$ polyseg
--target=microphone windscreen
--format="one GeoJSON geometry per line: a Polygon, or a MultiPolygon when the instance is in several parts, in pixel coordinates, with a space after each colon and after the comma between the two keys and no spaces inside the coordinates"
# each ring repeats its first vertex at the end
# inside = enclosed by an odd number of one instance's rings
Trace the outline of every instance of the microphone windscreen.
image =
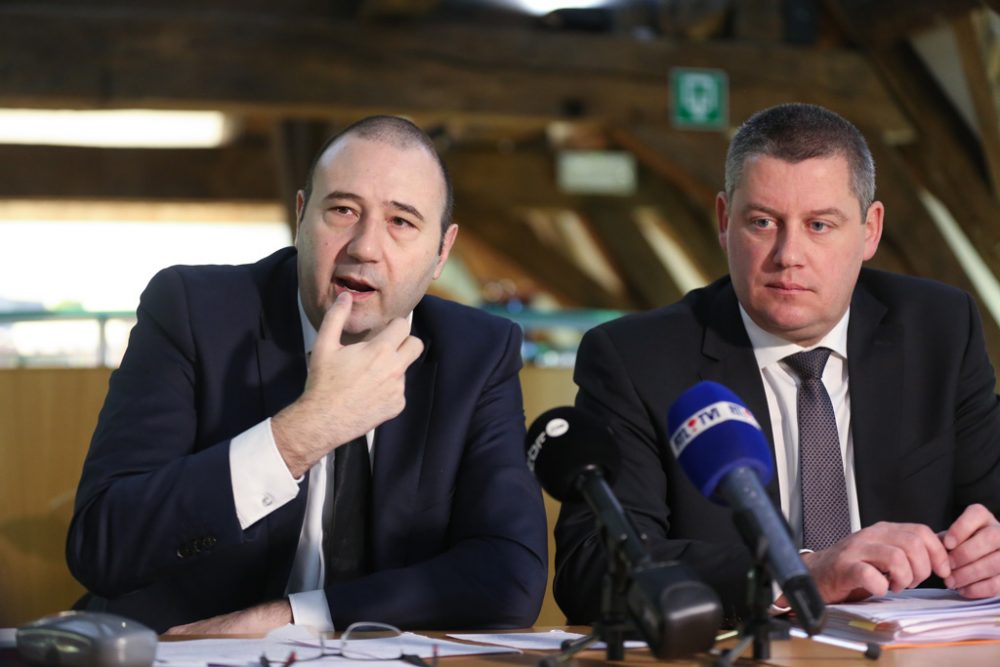
{"type": "Polygon", "coordinates": [[[774,475],[771,452],[761,428],[745,404],[730,390],[721,384],[705,381],[697,384],[683,393],[670,408],[668,415],[668,425],[671,447],[678,462],[689,478],[704,495],[712,497],[723,477],[736,468],[746,467],[754,470],[765,486],[774,475]]]}
{"type": "Polygon", "coordinates": [[[565,406],[548,410],[537,418],[528,430],[526,438],[527,463],[546,492],[559,501],[574,499],[578,493],[575,486],[577,479],[588,470],[599,469],[609,484],[613,483],[619,468],[619,455],[609,427],[590,415],[574,407],[565,406]]]}

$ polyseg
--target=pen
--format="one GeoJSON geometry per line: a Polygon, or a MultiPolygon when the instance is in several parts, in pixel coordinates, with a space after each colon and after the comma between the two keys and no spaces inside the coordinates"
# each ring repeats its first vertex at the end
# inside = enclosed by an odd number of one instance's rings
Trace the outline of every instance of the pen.
{"type": "Polygon", "coordinates": [[[863,654],[866,658],[874,660],[878,659],[881,653],[881,648],[877,643],[871,642],[861,642],[842,639],[820,634],[809,636],[806,632],[799,628],[791,628],[790,631],[791,636],[807,639],[821,643],[859,652],[863,654]]]}
{"type": "Polygon", "coordinates": [[[432,648],[433,649],[432,658],[432,667],[438,667],[438,660],[439,654],[438,649],[438,645],[435,643],[432,648]]]}

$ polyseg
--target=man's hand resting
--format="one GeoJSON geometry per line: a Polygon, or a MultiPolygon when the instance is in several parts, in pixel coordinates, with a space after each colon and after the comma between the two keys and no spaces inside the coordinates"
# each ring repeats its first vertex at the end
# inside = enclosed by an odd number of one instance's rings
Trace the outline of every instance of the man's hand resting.
{"type": "Polygon", "coordinates": [[[256,605],[247,609],[217,616],[187,624],[170,628],[165,634],[170,635],[252,634],[262,634],[291,623],[293,619],[290,603],[284,599],[256,605]]]}

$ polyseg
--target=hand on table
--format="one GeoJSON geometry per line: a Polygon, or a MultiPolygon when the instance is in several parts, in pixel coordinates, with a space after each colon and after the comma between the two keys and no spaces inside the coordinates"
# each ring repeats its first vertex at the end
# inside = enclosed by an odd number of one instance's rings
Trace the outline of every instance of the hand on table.
{"type": "Polygon", "coordinates": [[[292,610],[289,601],[284,599],[256,605],[244,610],[233,612],[170,628],[165,634],[171,635],[254,634],[263,634],[293,622],[292,610]]]}
{"type": "Polygon", "coordinates": [[[944,577],[946,585],[967,598],[982,598],[1000,595],[1000,524],[992,513],[981,504],[973,504],[968,507],[943,535],[942,540],[948,552],[951,571],[949,576],[944,577]]]}

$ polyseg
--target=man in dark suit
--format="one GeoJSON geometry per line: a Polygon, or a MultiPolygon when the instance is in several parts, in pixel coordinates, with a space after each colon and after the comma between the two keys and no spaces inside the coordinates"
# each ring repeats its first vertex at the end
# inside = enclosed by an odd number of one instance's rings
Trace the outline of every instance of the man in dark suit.
{"type": "MultiPolygon", "coordinates": [[[[844,119],[822,108],[806,105],[783,105],[754,114],[734,136],[726,162],[726,190],[716,197],[720,239],[731,274],[663,309],[620,319],[588,332],[580,346],[575,374],[578,406],[604,419],[614,431],[624,464],[614,489],[657,558],[683,561],[719,591],[731,619],[745,612],[746,575],[753,562],[734,527],[730,511],[705,499],[685,476],[669,447],[668,410],[680,394],[700,380],[717,380],[745,400],[771,442],[777,475],[767,490],[787,518],[824,599],[836,602],[918,586],[933,574],[968,598],[1000,594],[1000,420],[993,368],[987,358],[979,316],[970,295],[939,283],[860,268],[876,251],[882,231],[883,205],[874,199],[874,165],[862,135],[844,119]],[[814,478],[806,472],[817,437],[810,416],[801,412],[803,380],[789,355],[821,353],[820,372],[835,462],[814,478]],[[808,507],[805,497],[821,496],[822,502],[808,507]]],[[[580,503],[565,503],[556,530],[556,599],[573,623],[597,619],[605,558],[588,509],[580,503]]]]}
{"type": "Polygon", "coordinates": [[[424,294],[440,274],[456,236],[448,177],[429,137],[405,119],[374,116],[348,128],[323,147],[298,198],[296,245],[248,266],[173,267],[156,274],[141,298],[129,346],[109,390],[82,474],[67,546],[70,569],[92,594],[84,606],[123,613],[163,632],[262,632],[290,622],[341,628],[358,619],[412,627],[520,627],[535,621],[546,580],[545,518],[539,491],[523,462],[523,413],[519,383],[521,332],[506,320],[424,294]]]}

